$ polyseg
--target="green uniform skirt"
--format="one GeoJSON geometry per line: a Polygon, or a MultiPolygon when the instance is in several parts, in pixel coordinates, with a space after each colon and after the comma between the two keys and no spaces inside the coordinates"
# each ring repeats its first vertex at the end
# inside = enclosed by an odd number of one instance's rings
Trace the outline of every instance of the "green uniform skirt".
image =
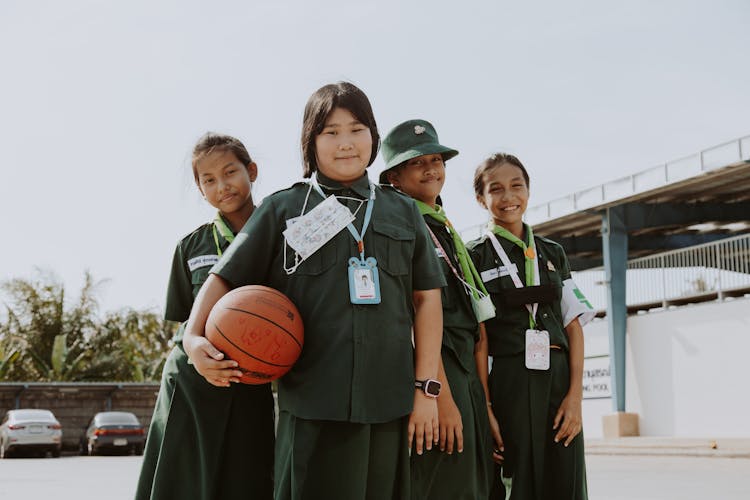
{"type": "MultiPolygon", "coordinates": [[[[544,371],[526,369],[523,354],[504,357],[494,357],[490,381],[490,391],[494,411],[500,427],[505,447],[503,475],[512,479],[511,500],[587,500],[587,491],[583,433],[578,434],[566,449],[562,441],[555,444],[553,427],[554,417],[569,388],[569,366],[566,351],[551,349],[550,370],[544,371]]],[[[492,499],[504,499],[504,489],[496,484],[492,499]]],[[[501,475],[497,472],[494,480],[499,481],[501,475]]]]}
{"type": "Polygon", "coordinates": [[[276,486],[275,499],[281,500],[407,500],[409,496],[409,464],[407,434],[408,417],[380,424],[368,424],[300,419],[285,411],[281,411],[279,417],[276,450],[276,486]]]}
{"type": "Polygon", "coordinates": [[[464,442],[464,451],[458,454],[455,448],[453,454],[449,455],[435,447],[421,455],[412,454],[411,459],[412,487],[412,500],[475,500],[488,498],[493,464],[491,457],[491,436],[488,422],[486,400],[473,363],[469,372],[462,368],[452,353],[443,348],[442,357],[451,392],[462,418],[464,442]]]}
{"type": "Polygon", "coordinates": [[[148,435],[145,454],[136,494],[136,500],[206,500],[232,498],[272,499],[274,430],[273,401],[270,384],[258,385],[233,384],[230,388],[219,388],[208,383],[190,363],[180,343],[170,353],[164,368],[160,390],[148,435]]]}

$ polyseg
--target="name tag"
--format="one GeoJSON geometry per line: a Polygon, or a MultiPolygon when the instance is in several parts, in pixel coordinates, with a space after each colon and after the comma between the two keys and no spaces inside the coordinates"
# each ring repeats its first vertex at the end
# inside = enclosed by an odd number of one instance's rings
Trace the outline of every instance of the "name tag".
{"type": "Polygon", "coordinates": [[[548,370],[550,366],[550,346],[549,333],[545,330],[537,330],[530,329],[526,331],[525,364],[528,369],[537,370],[548,370]]]}
{"type": "Polygon", "coordinates": [[[508,276],[511,271],[517,274],[518,269],[515,263],[510,266],[510,271],[506,266],[502,266],[484,271],[480,273],[481,278],[484,283],[488,282],[503,276],[508,276]]]}
{"type": "Polygon", "coordinates": [[[191,272],[199,268],[203,267],[212,266],[219,261],[219,255],[201,255],[203,256],[198,256],[191,259],[187,261],[188,267],[191,272]]]}

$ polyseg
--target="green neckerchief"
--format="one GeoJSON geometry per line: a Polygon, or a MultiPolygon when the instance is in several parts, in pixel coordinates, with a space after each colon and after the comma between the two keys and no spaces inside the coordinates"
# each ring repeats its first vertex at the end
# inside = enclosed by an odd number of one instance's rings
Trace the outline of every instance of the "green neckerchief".
{"type": "MultiPolygon", "coordinates": [[[[525,259],[525,280],[526,286],[534,286],[534,260],[536,252],[532,228],[524,223],[523,226],[525,230],[529,244],[523,241],[506,229],[491,222],[490,223],[490,228],[493,233],[509,241],[518,246],[522,249],[525,259]]],[[[529,315],[531,328],[534,328],[535,322],[533,317],[529,315]]]]}
{"type": "Polygon", "coordinates": [[[435,208],[431,207],[423,202],[415,199],[418,209],[422,215],[427,215],[446,226],[452,238],[461,270],[465,280],[470,286],[472,295],[475,299],[479,299],[479,295],[477,288],[485,295],[489,295],[472,261],[469,257],[465,246],[460,236],[448,219],[442,207],[436,204],[435,208]]]}
{"type": "Polygon", "coordinates": [[[222,256],[222,252],[218,237],[217,230],[221,235],[227,242],[232,243],[235,237],[233,233],[229,227],[221,216],[221,215],[218,211],[213,222],[213,236],[217,250],[218,256],[222,256]]]}

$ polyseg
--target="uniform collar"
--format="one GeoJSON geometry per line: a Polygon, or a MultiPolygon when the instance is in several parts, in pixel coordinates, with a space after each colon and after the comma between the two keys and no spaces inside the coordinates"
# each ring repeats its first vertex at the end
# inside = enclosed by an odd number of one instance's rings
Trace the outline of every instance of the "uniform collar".
{"type": "Polygon", "coordinates": [[[329,179],[318,170],[315,175],[321,187],[324,191],[331,192],[342,191],[349,189],[363,198],[368,198],[370,194],[370,183],[366,171],[362,177],[358,179],[348,186],[345,186],[339,182],[329,179]]]}

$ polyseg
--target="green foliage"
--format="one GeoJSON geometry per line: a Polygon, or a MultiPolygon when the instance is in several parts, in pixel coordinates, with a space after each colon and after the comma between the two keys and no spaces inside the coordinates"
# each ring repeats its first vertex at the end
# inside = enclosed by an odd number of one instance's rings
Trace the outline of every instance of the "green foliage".
{"type": "Polygon", "coordinates": [[[99,317],[96,290],[100,283],[95,282],[87,272],[79,298],[68,308],[64,286],[51,274],[42,274],[38,280],[13,279],[0,284],[0,288],[7,296],[5,320],[0,320],[0,380],[49,381],[151,381],[159,379],[162,367],[171,347],[170,340],[174,333],[174,325],[164,322],[155,312],[127,309],[107,314],[103,319],[99,317]]]}

